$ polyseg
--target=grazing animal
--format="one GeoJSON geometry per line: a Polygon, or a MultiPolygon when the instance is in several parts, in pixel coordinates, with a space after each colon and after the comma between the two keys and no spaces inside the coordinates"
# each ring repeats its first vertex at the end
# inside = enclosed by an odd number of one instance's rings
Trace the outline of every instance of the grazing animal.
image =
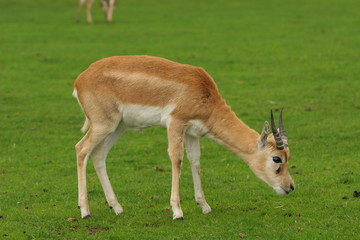
{"type": "Polygon", "coordinates": [[[73,95],[77,98],[86,116],[86,120],[82,129],[86,134],[76,145],[78,177],[78,200],[82,218],[90,217],[87,194],[86,179],[86,165],[90,155],[106,196],[107,202],[116,214],[123,213],[123,208],[119,203],[110,184],[105,165],[106,156],[113,145],[126,129],[135,129],[139,130],[154,126],[162,126],[167,128],[168,152],[172,166],[172,182],[170,203],[173,211],[173,219],[183,219],[183,213],[180,205],[179,182],[185,143],[188,160],[190,160],[194,185],[195,199],[202,209],[203,214],[212,211],[205,199],[200,178],[200,151],[199,138],[203,136],[209,137],[230,150],[243,159],[257,176],[270,186],[279,194],[285,195],[294,190],[294,182],[290,175],[289,170],[290,151],[288,147],[288,140],[282,120],[282,112],[280,113],[279,130],[275,125],[273,115],[271,111],[271,135],[269,123],[265,122],[261,135],[250,128],[238,118],[220,95],[216,84],[209,74],[201,68],[189,65],[178,63],[157,57],[145,56],[116,56],[103,59],[94,63],[87,69],[79,75],[75,82],[73,95]]]}
{"type": "MultiPolygon", "coordinates": [[[[77,15],[76,20],[78,23],[80,20],[80,14],[82,6],[86,3],[86,7],[87,19],[88,23],[93,23],[91,11],[92,5],[94,1],[95,0],[79,0],[77,11],[77,15]]],[[[101,0],[101,7],[103,8],[105,16],[106,21],[110,23],[112,20],[113,9],[115,8],[115,0],[101,0]]]]}

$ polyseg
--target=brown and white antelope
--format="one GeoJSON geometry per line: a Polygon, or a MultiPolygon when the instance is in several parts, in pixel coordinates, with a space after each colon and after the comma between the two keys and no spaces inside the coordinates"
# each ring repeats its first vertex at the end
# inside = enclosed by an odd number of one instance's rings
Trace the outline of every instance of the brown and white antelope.
{"type": "MultiPolygon", "coordinates": [[[[82,6],[86,3],[86,8],[87,20],[89,24],[93,23],[91,11],[92,5],[94,1],[95,0],[79,0],[77,11],[77,15],[76,20],[78,23],[80,20],[80,14],[82,6]]],[[[105,16],[106,21],[110,23],[112,20],[113,9],[115,8],[115,0],[101,0],[101,7],[103,8],[105,16]]]]}
{"type": "Polygon", "coordinates": [[[185,145],[188,159],[190,160],[194,185],[195,199],[202,209],[203,214],[212,211],[205,199],[200,178],[200,151],[199,138],[205,136],[213,139],[233,152],[245,161],[256,175],[275,190],[279,194],[285,195],[294,190],[294,182],[289,173],[289,166],[290,152],[287,139],[280,112],[279,129],[275,126],[273,115],[271,111],[271,135],[268,122],[265,123],[261,134],[250,128],[238,118],[220,95],[216,84],[209,74],[201,68],[189,65],[181,64],[158,57],[144,56],[116,56],[103,59],[94,63],[76,78],[73,95],[77,98],[87,118],[81,131],[87,131],[86,135],[76,145],[78,176],[78,201],[82,218],[90,217],[87,194],[86,179],[86,167],[88,159],[91,155],[107,201],[116,214],[122,213],[123,209],[115,195],[106,172],[105,161],[109,150],[126,129],[135,129],[139,130],[153,126],[162,126],[167,128],[168,146],[168,152],[172,166],[172,182],[170,203],[172,208],[174,220],[183,218],[183,213],[180,206],[179,181],[185,145]]]}

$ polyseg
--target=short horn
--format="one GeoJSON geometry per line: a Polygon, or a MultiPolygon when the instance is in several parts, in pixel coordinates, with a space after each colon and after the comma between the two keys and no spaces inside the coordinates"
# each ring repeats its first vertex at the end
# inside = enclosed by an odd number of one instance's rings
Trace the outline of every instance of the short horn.
{"type": "Polygon", "coordinates": [[[283,109],[282,111],[281,109],[279,121],[279,125],[280,135],[283,141],[285,147],[288,147],[288,137],[287,137],[285,129],[283,124],[282,113],[283,109]]]}
{"type": "Polygon", "coordinates": [[[278,131],[276,127],[274,119],[272,109],[271,111],[271,122],[272,132],[276,142],[276,146],[278,150],[283,150],[284,148],[284,144],[279,132],[278,131]]]}

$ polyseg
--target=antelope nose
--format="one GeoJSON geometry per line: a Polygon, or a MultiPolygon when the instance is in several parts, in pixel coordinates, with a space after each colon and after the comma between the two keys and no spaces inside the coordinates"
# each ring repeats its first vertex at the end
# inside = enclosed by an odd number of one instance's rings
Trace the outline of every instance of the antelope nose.
{"type": "Polygon", "coordinates": [[[290,187],[292,191],[296,188],[291,184],[290,187]]]}

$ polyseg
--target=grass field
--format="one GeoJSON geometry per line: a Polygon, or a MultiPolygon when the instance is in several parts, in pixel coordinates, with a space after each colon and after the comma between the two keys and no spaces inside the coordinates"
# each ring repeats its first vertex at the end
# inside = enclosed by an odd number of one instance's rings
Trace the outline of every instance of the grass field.
{"type": "Polygon", "coordinates": [[[75,24],[76,0],[48,1],[13,0],[0,2],[0,239],[280,239],[358,239],[360,235],[360,198],[353,197],[353,192],[360,189],[359,121],[360,117],[360,30],[359,1],[353,0],[277,0],[229,1],[122,0],[118,3],[112,24],[106,24],[97,2],[93,8],[94,25],[88,25],[83,14],[81,23],[75,24]],[[80,131],[84,118],[76,101],[71,95],[75,78],[94,61],[109,56],[135,54],[155,55],[205,68],[215,79],[222,95],[241,119],[257,131],[261,131],[264,121],[270,118],[270,109],[284,108],[284,120],[290,140],[292,175],[298,188],[288,196],[280,196],[253,175],[245,163],[223,147],[207,139],[202,139],[202,178],[206,197],[213,211],[204,216],[194,200],[190,167],[186,159],[182,170],[181,187],[182,207],[186,218],[182,221],[173,221],[169,205],[171,169],[167,154],[166,131],[161,128],[146,129],[143,133],[127,132],[110,153],[107,163],[110,179],[125,212],[117,217],[105,204],[105,198],[90,160],[88,167],[88,184],[91,218],[82,220],[77,205],[77,177],[74,145],[83,136],[80,131]],[[72,217],[79,221],[66,221],[72,217]]]}

